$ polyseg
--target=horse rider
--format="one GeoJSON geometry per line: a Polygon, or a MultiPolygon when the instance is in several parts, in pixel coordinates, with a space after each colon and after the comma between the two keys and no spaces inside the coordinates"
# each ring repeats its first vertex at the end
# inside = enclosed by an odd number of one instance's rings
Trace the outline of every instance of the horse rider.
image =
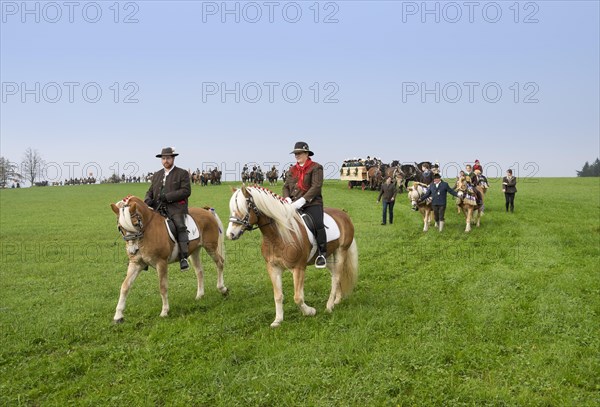
{"type": "Polygon", "coordinates": [[[475,176],[472,166],[469,164],[468,163],[465,167],[465,173],[468,178],[469,176],[470,181],[473,182],[473,179],[475,176]]]}
{"type": "Polygon", "coordinates": [[[172,220],[176,228],[176,236],[179,248],[180,268],[183,271],[189,269],[189,265],[187,260],[188,254],[188,233],[185,222],[186,216],[188,213],[188,199],[191,194],[191,185],[188,171],[177,167],[174,164],[175,157],[179,155],[172,147],[165,147],[156,157],[161,159],[163,169],[155,172],[152,178],[150,187],[147,191],[144,202],[153,209],[164,215],[172,220]]]}
{"type": "Polygon", "coordinates": [[[473,172],[477,171],[478,169],[481,172],[483,172],[483,170],[479,160],[477,159],[476,159],[472,168],[473,168],[473,172]]]}
{"type": "Polygon", "coordinates": [[[326,255],[327,248],[326,233],[323,218],[323,199],[322,195],[323,175],[323,167],[309,158],[315,154],[309,148],[308,144],[302,141],[295,143],[294,150],[290,153],[295,155],[296,163],[288,172],[283,188],[283,196],[287,202],[291,204],[294,208],[308,214],[312,218],[316,232],[316,237],[318,253],[315,263],[316,268],[326,268],[326,255]]]}
{"type": "Polygon", "coordinates": [[[421,168],[421,170],[418,169],[418,165],[416,165],[417,171],[418,172],[417,177],[417,181],[421,183],[426,185],[430,185],[433,181],[433,175],[434,175],[430,170],[430,166],[428,163],[424,163],[421,168]]]}

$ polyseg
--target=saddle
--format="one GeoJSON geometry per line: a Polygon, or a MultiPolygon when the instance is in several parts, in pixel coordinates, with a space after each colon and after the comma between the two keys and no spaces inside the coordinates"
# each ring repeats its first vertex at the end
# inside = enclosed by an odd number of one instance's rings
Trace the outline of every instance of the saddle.
{"type": "MultiPolygon", "coordinates": [[[[186,217],[186,226],[188,234],[188,240],[191,241],[200,238],[200,233],[199,229],[191,215],[187,214],[186,217]]],[[[165,223],[169,236],[172,241],[176,243],[178,240],[174,237],[177,233],[176,228],[174,223],[171,218],[166,218],[165,223]]]]}
{"type": "MultiPolygon", "coordinates": [[[[313,257],[317,250],[316,231],[312,217],[308,214],[302,212],[301,216],[304,222],[303,223],[307,231],[308,238],[310,243],[312,247],[307,261],[313,257]]],[[[340,238],[341,233],[339,227],[335,221],[331,216],[324,212],[324,217],[323,219],[327,238],[326,241],[329,242],[340,238]]]]}

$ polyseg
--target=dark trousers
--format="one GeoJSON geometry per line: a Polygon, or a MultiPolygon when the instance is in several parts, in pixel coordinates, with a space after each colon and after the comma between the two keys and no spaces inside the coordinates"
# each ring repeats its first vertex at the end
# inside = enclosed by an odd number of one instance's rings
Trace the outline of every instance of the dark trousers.
{"type": "Polygon", "coordinates": [[[320,254],[325,255],[327,247],[327,242],[326,233],[323,220],[323,206],[319,205],[313,205],[306,207],[306,206],[302,208],[303,212],[309,214],[313,221],[316,232],[316,238],[317,244],[320,254]]]}
{"type": "Polygon", "coordinates": [[[184,259],[188,257],[188,242],[189,244],[187,228],[185,222],[186,214],[178,213],[170,216],[170,217],[175,225],[177,233],[176,237],[179,245],[179,255],[180,259],[184,259]]]}
{"type": "Polygon", "coordinates": [[[382,203],[383,203],[382,222],[384,225],[386,222],[386,215],[388,211],[389,213],[389,223],[393,225],[393,210],[395,202],[396,201],[389,201],[383,200],[382,203]]]}
{"type": "Polygon", "coordinates": [[[444,221],[444,216],[446,208],[446,205],[433,205],[432,208],[433,209],[435,222],[444,221]]]}
{"type": "Polygon", "coordinates": [[[514,203],[515,193],[505,193],[506,209],[506,211],[508,211],[510,206],[510,211],[513,212],[514,210],[514,203]]]}

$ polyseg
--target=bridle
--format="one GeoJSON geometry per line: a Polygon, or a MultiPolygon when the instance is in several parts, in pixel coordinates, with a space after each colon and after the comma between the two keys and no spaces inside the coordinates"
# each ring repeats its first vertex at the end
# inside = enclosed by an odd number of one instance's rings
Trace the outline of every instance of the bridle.
{"type": "MultiPolygon", "coordinates": [[[[249,209],[243,219],[237,217],[232,214],[229,219],[229,222],[243,226],[240,236],[246,231],[252,231],[268,225],[273,223],[272,219],[268,222],[262,225],[255,224],[251,224],[249,220],[250,216],[250,210],[252,210],[258,219],[261,213],[260,211],[254,202],[252,196],[248,196],[245,200],[248,208],[249,209]]],[[[236,205],[237,207],[237,200],[236,205]]],[[[239,206],[238,211],[239,213],[239,206]]]]}
{"type": "MultiPolygon", "coordinates": [[[[133,215],[129,215],[137,221],[137,225],[132,222],[132,225],[136,228],[136,232],[131,232],[126,230],[120,225],[117,219],[117,226],[119,231],[122,235],[124,241],[130,241],[140,239],[143,235],[143,228],[142,217],[137,212],[133,215]]],[[[124,216],[125,210],[131,205],[126,204],[120,208],[122,216],[124,216]]]]}

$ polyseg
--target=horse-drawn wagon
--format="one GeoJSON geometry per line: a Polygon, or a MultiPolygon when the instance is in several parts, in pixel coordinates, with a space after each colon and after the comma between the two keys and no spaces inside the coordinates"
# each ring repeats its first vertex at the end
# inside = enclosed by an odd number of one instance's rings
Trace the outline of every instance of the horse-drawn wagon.
{"type": "Polygon", "coordinates": [[[344,164],[340,170],[340,179],[343,181],[348,181],[348,188],[360,187],[364,190],[367,186],[369,182],[368,177],[368,171],[366,167],[362,165],[358,166],[353,166],[344,164]]]}

